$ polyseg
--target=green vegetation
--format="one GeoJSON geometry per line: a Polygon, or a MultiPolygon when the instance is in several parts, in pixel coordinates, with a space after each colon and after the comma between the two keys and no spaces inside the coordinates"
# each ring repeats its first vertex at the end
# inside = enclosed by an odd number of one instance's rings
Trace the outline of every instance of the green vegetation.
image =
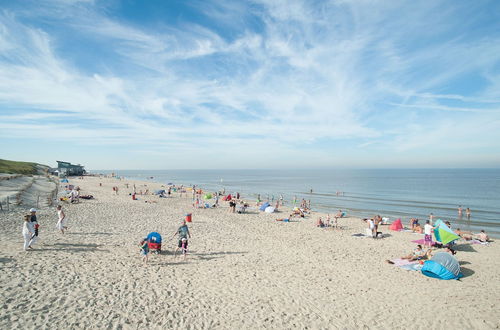
{"type": "Polygon", "coordinates": [[[31,162],[27,162],[13,161],[0,159],[0,173],[19,174],[29,175],[38,174],[43,171],[44,168],[49,168],[46,166],[31,162]]]}

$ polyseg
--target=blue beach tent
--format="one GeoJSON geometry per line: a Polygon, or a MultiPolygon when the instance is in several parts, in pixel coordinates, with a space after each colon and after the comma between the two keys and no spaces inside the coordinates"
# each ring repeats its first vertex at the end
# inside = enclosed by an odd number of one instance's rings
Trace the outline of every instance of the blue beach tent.
{"type": "Polygon", "coordinates": [[[421,271],[425,276],[441,279],[443,280],[458,279],[463,276],[460,271],[460,267],[459,263],[455,257],[450,254],[446,252],[439,252],[434,255],[431,260],[425,261],[421,271]]]}
{"type": "Polygon", "coordinates": [[[263,204],[262,204],[260,208],[258,209],[261,211],[265,211],[265,209],[269,206],[271,205],[267,202],[263,204]]]}
{"type": "Polygon", "coordinates": [[[156,243],[160,243],[162,242],[162,238],[160,234],[156,232],[152,232],[147,235],[147,241],[149,242],[156,243]]]}

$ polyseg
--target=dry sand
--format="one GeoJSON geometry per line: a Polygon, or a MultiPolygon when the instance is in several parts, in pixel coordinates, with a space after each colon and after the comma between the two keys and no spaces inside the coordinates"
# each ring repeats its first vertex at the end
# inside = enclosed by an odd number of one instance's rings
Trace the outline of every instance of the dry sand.
{"type": "MultiPolygon", "coordinates": [[[[358,238],[350,236],[365,229],[362,221],[355,218],[341,219],[344,230],[327,230],[314,227],[317,213],[299,222],[283,223],[274,221],[287,213],[272,214],[258,213],[254,207],[249,214],[232,214],[225,203],[220,209],[192,210],[190,197],[161,199],[155,196],[139,196],[140,201],[132,201],[124,182],[111,179],[86,178],[70,182],[81,186],[83,194],[92,194],[96,199],[73,205],[63,204],[70,229],[65,236],[56,231],[56,209],[39,210],[40,240],[34,251],[22,252],[22,213],[0,213],[0,286],[2,301],[0,316],[0,329],[126,328],[247,329],[269,328],[330,329],[386,328],[435,329],[443,328],[476,329],[499,328],[500,262],[498,241],[488,246],[460,244],[458,254],[465,277],[459,281],[442,281],[423,276],[420,272],[407,271],[388,264],[384,260],[407,254],[416,246],[409,241],[420,237],[410,233],[390,233],[390,237],[378,240],[358,238]],[[190,252],[187,262],[173,258],[172,251],[177,241],[171,238],[187,211],[192,213],[190,252]],[[151,256],[149,265],[145,266],[140,261],[138,242],[150,231],[159,231],[163,237],[165,254],[151,256]],[[112,185],[120,186],[120,195],[114,196],[112,185]],[[147,199],[158,203],[144,203],[147,199]]],[[[160,184],[147,183],[150,190],[158,188],[160,184]]]]}

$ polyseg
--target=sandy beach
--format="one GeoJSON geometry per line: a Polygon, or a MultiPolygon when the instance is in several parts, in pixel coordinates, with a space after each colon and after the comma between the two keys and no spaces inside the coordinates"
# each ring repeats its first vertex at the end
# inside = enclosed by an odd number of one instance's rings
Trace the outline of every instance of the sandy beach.
{"type": "Polygon", "coordinates": [[[0,328],[47,329],[107,328],[111,329],[166,328],[205,329],[360,329],[436,329],[440,328],[477,329],[500,328],[500,247],[498,241],[486,246],[459,242],[456,257],[460,261],[464,277],[460,280],[443,281],[427,277],[416,271],[409,271],[389,264],[385,261],[409,254],[416,247],[411,241],[422,237],[408,232],[390,232],[386,225],[381,230],[389,236],[383,239],[358,238],[351,235],[364,232],[366,225],[360,219],[349,217],[340,219],[341,230],[317,228],[314,223],[321,214],[315,213],[295,222],[283,223],[274,220],[289,215],[286,211],[275,214],[259,213],[254,203],[248,214],[233,214],[224,201],[218,209],[193,209],[190,195],[180,198],[176,192],[170,199],[153,196],[138,196],[139,200],[133,201],[130,194],[134,182],[138,189],[160,189],[161,184],[85,176],[85,180],[71,179],[70,183],[80,186],[83,194],[94,195],[94,200],[83,200],[78,204],[61,203],[68,218],[68,232],[63,235],[56,230],[57,215],[55,207],[39,209],[40,239],[33,251],[22,251],[22,215],[28,211],[0,212],[0,286],[2,301],[0,316],[0,328]],[[193,213],[193,222],[189,224],[192,236],[187,261],[172,256],[177,240],[172,238],[186,213],[193,213]],[[151,231],[157,231],[164,237],[163,254],[150,256],[148,265],[144,267],[140,258],[139,241],[151,231]],[[112,186],[119,186],[119,196],[113,193],[112,186]]]}

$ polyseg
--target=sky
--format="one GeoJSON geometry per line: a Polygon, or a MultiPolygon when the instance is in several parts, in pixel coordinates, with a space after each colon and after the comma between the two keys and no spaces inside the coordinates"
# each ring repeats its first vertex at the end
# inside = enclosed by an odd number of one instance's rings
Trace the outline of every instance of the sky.
{"type": "Polygon", "coordinates": [[[47,0],[21,1],[0,0],[0,158],[35,162],[55,166],[56,159],[84,164],[87,169],[135,169],[424,168],[500,167],[500,1],[305,0],[234,1],[230,0],[122,0],[47,0]]]}

